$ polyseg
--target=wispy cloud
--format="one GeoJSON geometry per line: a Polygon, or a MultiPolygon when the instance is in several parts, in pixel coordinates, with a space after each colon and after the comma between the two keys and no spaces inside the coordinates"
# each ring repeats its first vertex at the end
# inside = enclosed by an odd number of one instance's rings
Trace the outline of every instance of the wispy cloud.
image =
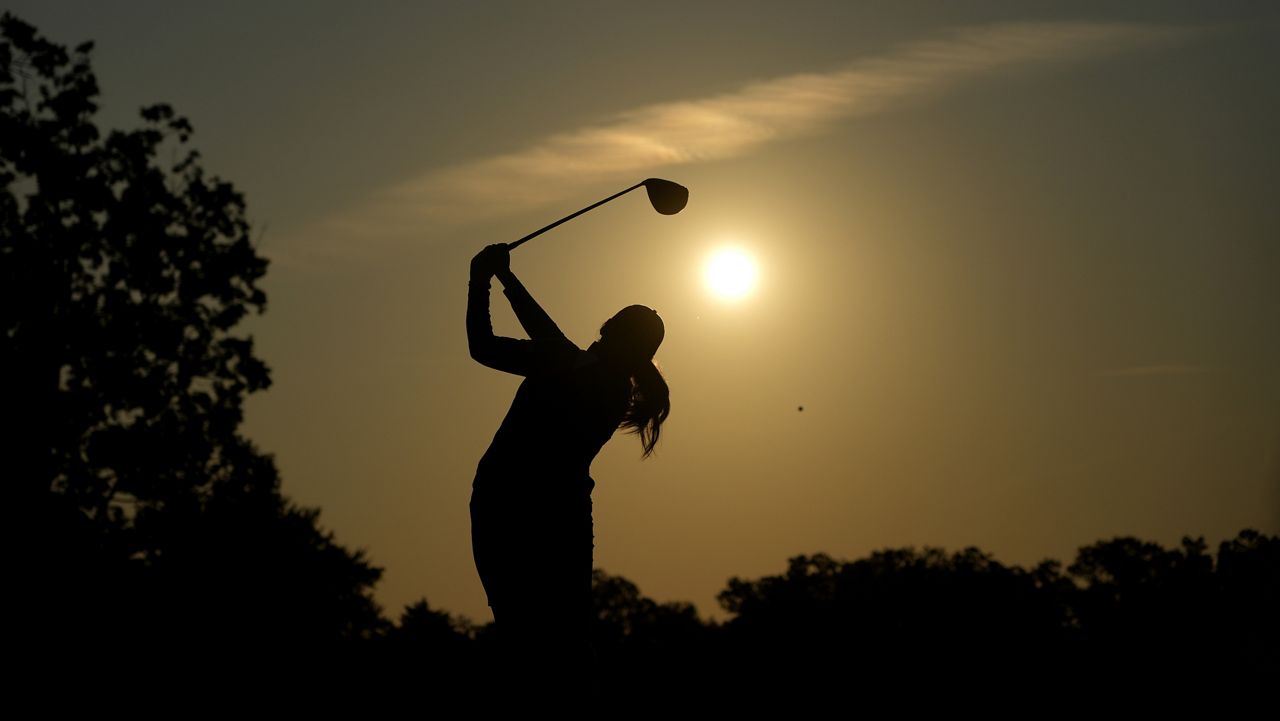
{"type": "Polygon", "coordinates": [[[860,60],[831,72],[796,74],[752,83],[733,91],[708,97],[646,106],[621,113],[609,122],[553,135],[520,150],[433,171],[382,192],[360,206],[331,219],[330,226],[363,233],[421,228],[424,221],[462,221],[498,211],[518,211],[574,196],[612,180],[632,181],[664,167],[738,157],[773,142],[820,131],[841,120],[885,111],[967,80],[996,72],[1095,58],[1110,53],[1166,43],[1186,35],[1186,30],[1134,24],[1053,22],[1001,24],[958,30],[943,38],[908,44],[884,56],[860,60]]]}
{"type": "Polygon", "coordinates": [[[1105,377],[1167,376],[1172,375],[1191,375],[1208,373],[1209,369],[1205,367],[1191,364],[1162,364],[1156,365],[1140,366],[1103,370],[1097,375],[1105,377]]]}

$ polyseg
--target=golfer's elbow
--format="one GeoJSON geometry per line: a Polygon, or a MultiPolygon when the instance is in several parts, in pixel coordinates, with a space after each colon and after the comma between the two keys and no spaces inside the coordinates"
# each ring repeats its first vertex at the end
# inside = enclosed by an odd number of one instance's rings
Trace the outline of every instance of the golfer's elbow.
{"type": "Polygon", "coordinates": [[[511,351],[505,344],[510,340],[496,336],[491,334],[470,335],[468,339],[469,352],[472,359],[483,366],[498,370],[506,370],[511,362],[511,351]]]}
{"type": "Polygon", "coordinates": [[[473,334],[469,334],[468,341],[469,354],[473,360],[484,365],[489,365],[493,355],[492,342],[486,342],[487,339],[477,337],[473,334]]]}
{"type": "Polygon", "coordinates": [[[492,349],[480,347],[482,348],[472,348],[471,353],[472,359],[481,365],[491,369],[507,372],[515,372],[509,367],[510,363],[510,359],[505,358],[502,354],[492,349]]]}

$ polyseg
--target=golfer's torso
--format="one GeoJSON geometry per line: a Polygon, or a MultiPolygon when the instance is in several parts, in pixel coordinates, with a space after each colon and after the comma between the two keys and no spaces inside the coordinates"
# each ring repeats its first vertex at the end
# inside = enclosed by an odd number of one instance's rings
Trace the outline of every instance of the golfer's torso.
{"type": "Polygon", "coordinates": [[[480,463],[474,485],[475,489],[514,495],[533,494],[589,494],[594,484],[589,475],[591,462],[611,436],[625,414],[630,395],[630,379],[607,367],[590,354],[580,350],[554,371],[527,377],[521,384],[506,416],[480,463]]]}

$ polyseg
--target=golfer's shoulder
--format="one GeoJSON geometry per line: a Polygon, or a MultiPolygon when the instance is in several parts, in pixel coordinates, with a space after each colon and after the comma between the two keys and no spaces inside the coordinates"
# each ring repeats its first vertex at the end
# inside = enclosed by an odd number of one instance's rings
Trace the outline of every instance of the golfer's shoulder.
{"type": "Polygon", "coordinates": [[[583,381],[595,387],[595,392],[603,398],[622,397],[629,400],[631,392],[631,381],[629,375],[621,372],[615,367],[608,363],[600,356],[587,349],[576,354],[574,369],[576,373],[583,381]]]}
{"type": "Polygon", "coordinates": [[[577,367],[585,352],[564,336],[560,335],[556,337],[548,337],[527,341],[541,366],[548,371],[563,371],[572,370],[577,367]]]}

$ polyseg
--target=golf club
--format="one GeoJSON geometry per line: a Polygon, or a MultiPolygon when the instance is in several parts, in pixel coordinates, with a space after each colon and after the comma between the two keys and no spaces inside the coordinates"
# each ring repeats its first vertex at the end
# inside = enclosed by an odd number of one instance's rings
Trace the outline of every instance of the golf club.
{"type": "Polygon", "coordinates": [[[673,215],[679,212],[685,207],[688,197],[688,189],[672,181],[655,178],[650,178],[597,202],[548,225],[508,245],[508,250],[513,250],[527,241],[576,217],[642,186],[646,188],[651,203],[656,211],[664,215],[673,215]]]}

